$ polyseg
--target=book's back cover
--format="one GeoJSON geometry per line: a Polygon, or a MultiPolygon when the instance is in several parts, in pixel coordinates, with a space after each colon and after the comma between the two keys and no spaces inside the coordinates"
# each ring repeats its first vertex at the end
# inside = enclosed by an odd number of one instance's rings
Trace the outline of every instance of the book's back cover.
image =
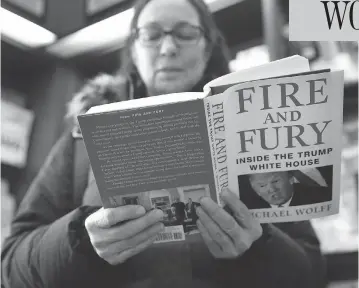
{"type": "Polygon", "coordinates": [[[154,209],[162,209],[165,215],[164,224],[170,228],[161,236],[163,241],[172,240],[183,240],[185,233],[197,230],[196,223],[195,207],[199,205],[199,198],[203,196],[209,196],[216,201],[214,182],[203,99],[193,101],[129,110],[83,115],[78,118],[88,154],[103,204],[105,208],[131,204],[143,205],[147,210],[154,209]]]}

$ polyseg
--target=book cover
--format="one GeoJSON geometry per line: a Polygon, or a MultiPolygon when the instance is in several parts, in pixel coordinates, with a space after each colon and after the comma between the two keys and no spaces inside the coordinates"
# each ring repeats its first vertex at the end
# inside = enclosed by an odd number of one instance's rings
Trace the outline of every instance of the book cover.
{"type": "Polygon", "coordinates": [[[212,130],[210,139],[218,190],[227,187],[239,196],[242,201],[251,211],[253,217],[264,223],[270,222],[300,221],[339,213],[340,181],[341,137],[336,137],[342,133],[343,105],[343,71],[317,71],[313,72],[254,81],[233,85],[222,94],[204,99],[209,110],[208,115],[212,115],[212,130]]]}

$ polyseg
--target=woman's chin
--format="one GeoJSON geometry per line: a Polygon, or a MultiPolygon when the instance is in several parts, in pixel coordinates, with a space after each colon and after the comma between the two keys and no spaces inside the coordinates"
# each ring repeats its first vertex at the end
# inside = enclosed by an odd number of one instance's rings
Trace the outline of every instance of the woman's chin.
{"type": "Polygon", "coordinates": [[[168,80],[170,79],[166,80],[158,81],[156,84],[156,90],[161,94],[166,94],[182,92],[186,92],[191,90],[190,84],[183,81],[173,80],[168,80]]]}

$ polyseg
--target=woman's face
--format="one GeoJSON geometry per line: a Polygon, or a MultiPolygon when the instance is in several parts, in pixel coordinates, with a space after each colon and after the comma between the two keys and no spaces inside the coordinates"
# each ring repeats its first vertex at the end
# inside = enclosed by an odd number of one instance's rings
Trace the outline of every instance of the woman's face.
{"type": "MultiPolygon", "coordinates": [[[[198,41],[189,45],[177,45],[173,35],[166,34],[162,39],[158,45],[143,45],[139,39],[135,40],[132,49],[132,54],[133,60],[141,77],[145,84],[150,95],[189,91],[199,82],[203,75],[207,62],[206,41],[204,36],[200,36],[198,41]]],[[[201,27],[199,16],[195,8],[186,0],[151,0],[144,8],[141,12],[138,19],[137,28],[148,27],[158,29],[165,31],[171,31],[176,27],[189,24],[197,27],[201,27]]]]}

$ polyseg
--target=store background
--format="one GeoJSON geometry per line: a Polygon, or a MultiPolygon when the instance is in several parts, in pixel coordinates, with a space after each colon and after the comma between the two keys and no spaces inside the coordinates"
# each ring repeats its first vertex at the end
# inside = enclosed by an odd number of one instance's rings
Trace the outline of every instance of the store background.
{"type": "MultiPolygon", "coordinates": [[[[12,215],[44,161],[52,146],[56,141],[65,127],[63,119],[66,108],[66,104],[87,79],[101,72],[113,73],[120,65],[119,56],[131,14],[132,1],[128,0],[3,0],[0,17],[1,29],[1,76],[1,228],[1,242],[7,234],[12,215]],[[37,30],[30,25],[34,23],[48,30],[37,30]],[[25,26],[20,28],[22,20],[25,26]]],[[[216,22],[224,34],[231,50],[232,56],[231,68],[233,71],[261,64],[295,54],[300,54],[310,59],[312,69],[330,68],[343,69],[345,73],[344,116],[344,127],[342,135],[344,144],[342,156],[341,208],[340,214],[326,218],[314,220],[313,224],[321,239],[323,251],[328,259],[329,287],[358,287],[358,102],[358,42],[288,42],[288,0],[207,0],[215,16],[216,22]]]]}

